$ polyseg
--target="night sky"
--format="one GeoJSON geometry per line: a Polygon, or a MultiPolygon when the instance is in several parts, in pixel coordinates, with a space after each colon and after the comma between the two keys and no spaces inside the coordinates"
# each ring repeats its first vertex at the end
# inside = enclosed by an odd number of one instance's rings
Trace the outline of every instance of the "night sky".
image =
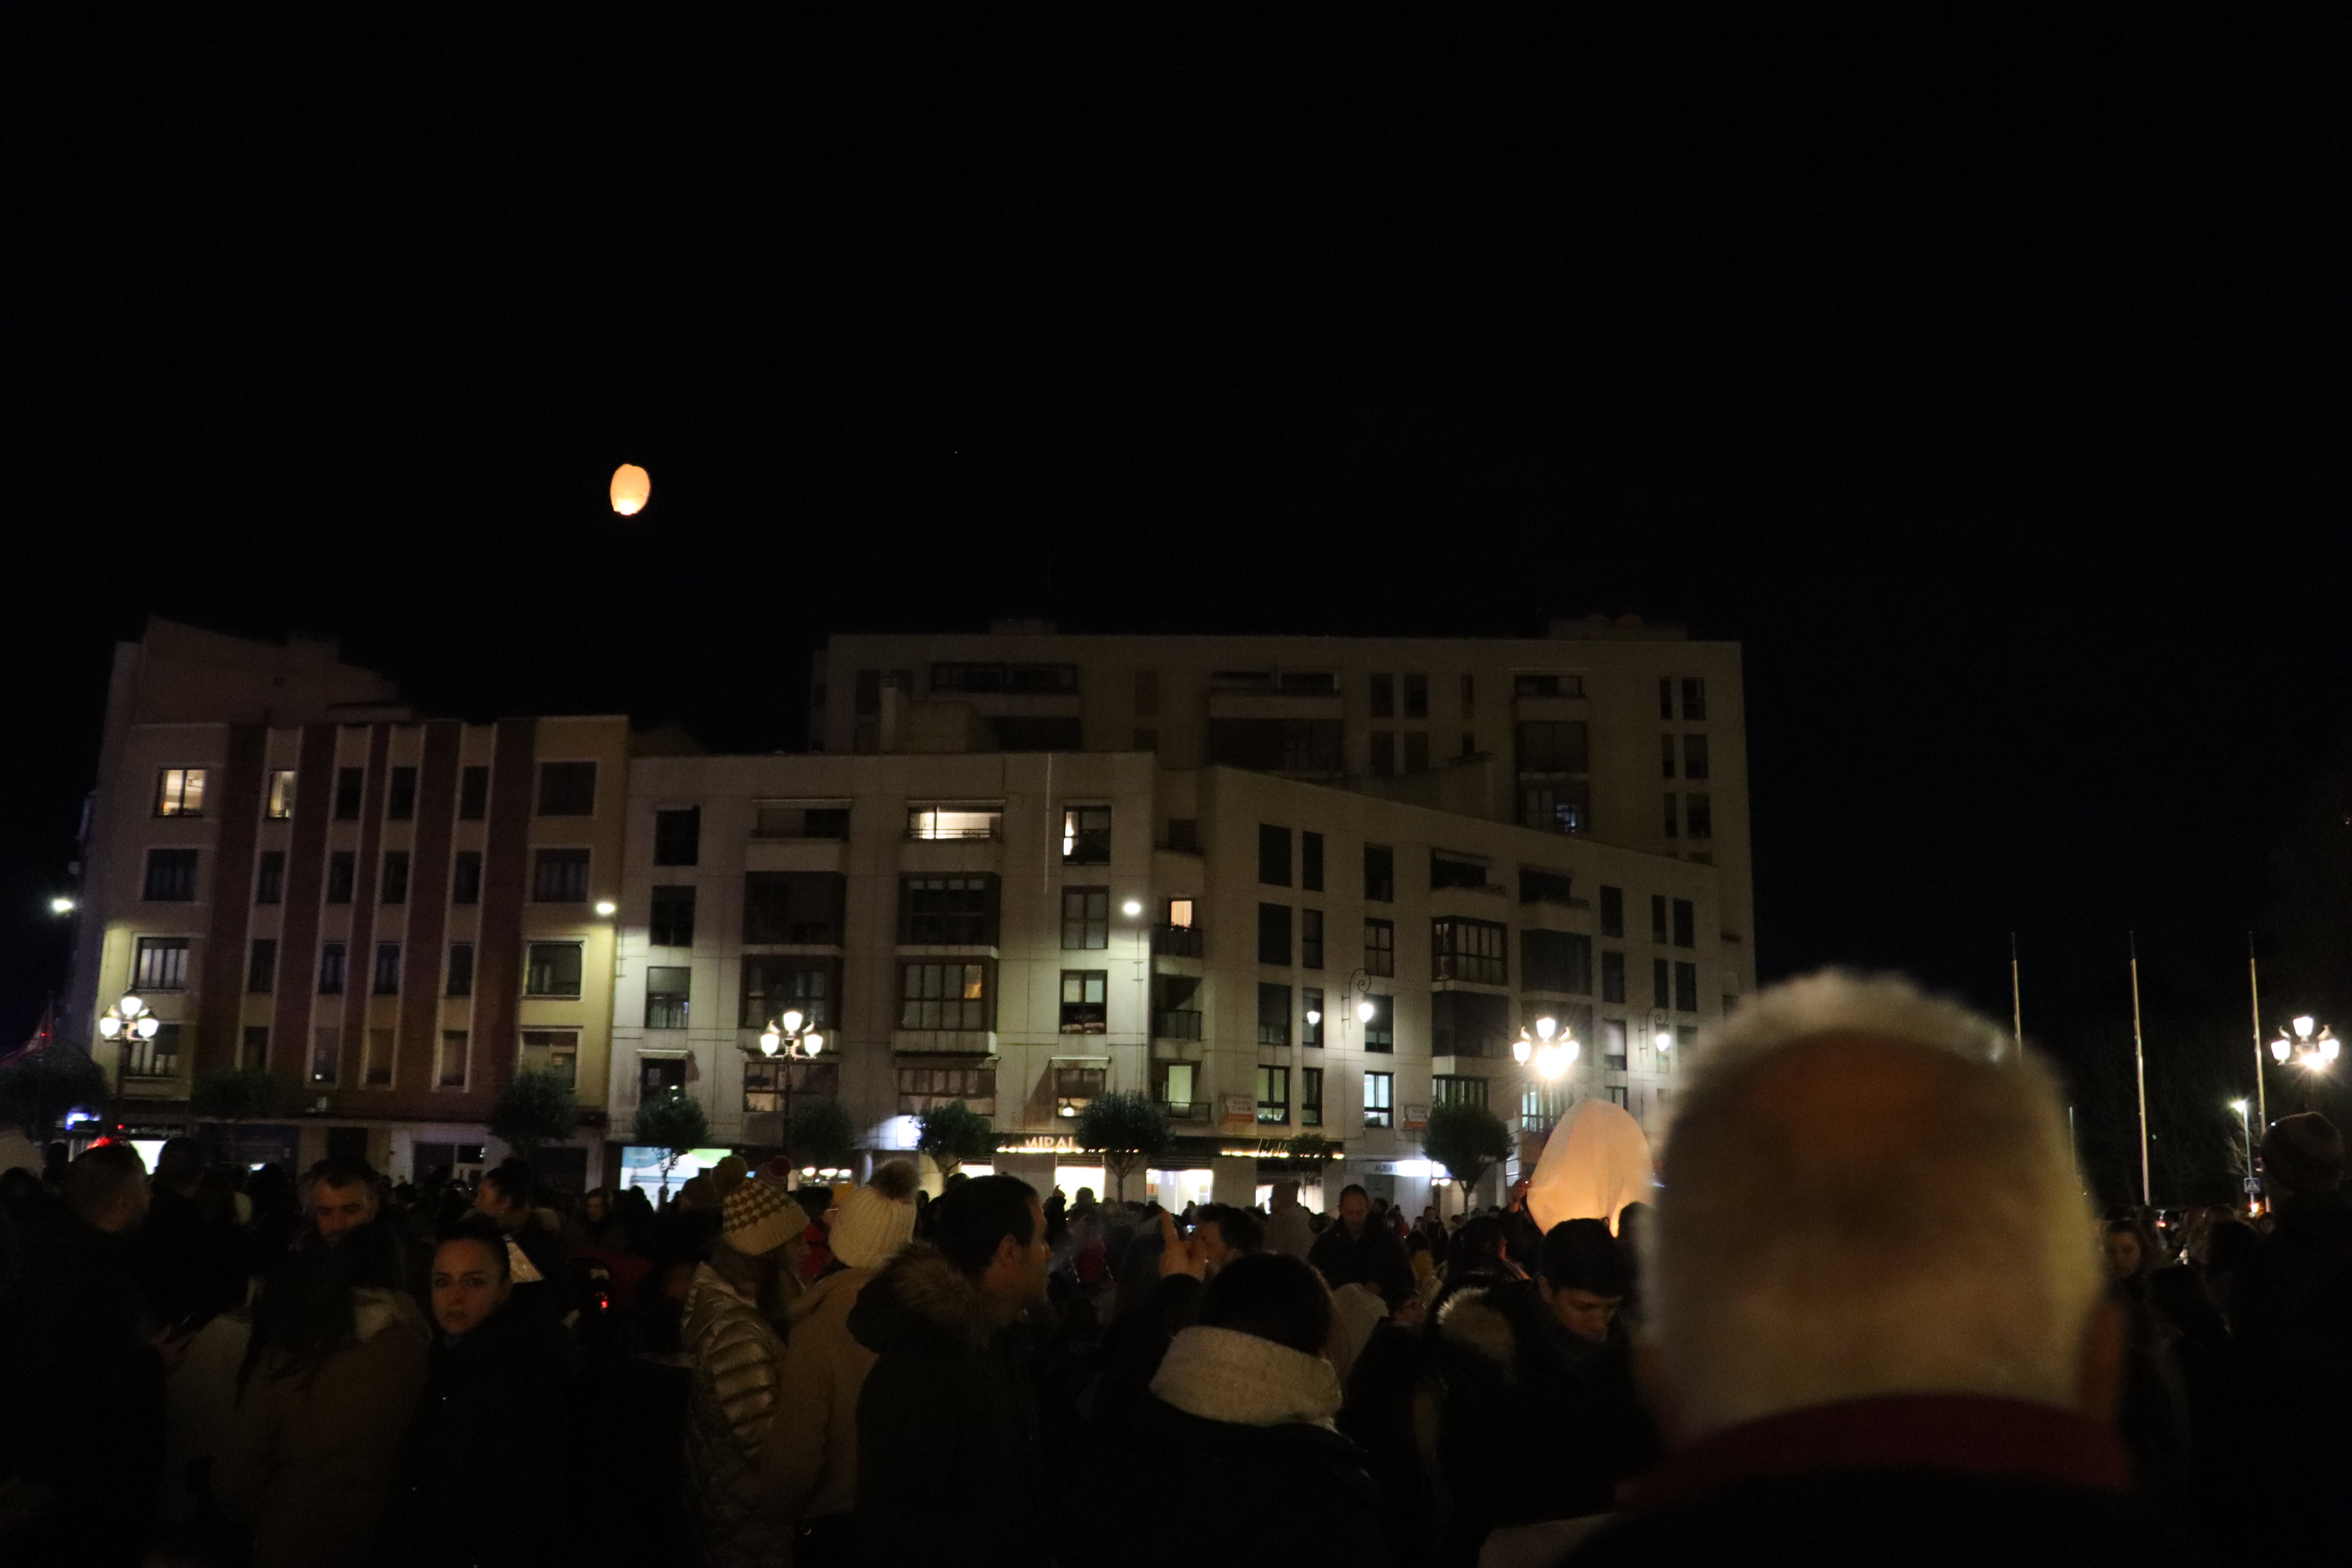
{"type": "Polygon", "coordinates": [[[2169,35],[2145,19],[1814,12],[1807,28],[1749,13],[1563,5],[1487,16],[1419,7],[815,9],[683,19],[583,6],[530,24],[390,7],[225,25],[151,16],[141,37],[16,37],[6,113],[11,679],[2,697],[17,761],[0,775],[0,1040],[22,1037],[63,965],[50,921],[94,756],[109,646],[154,613],[245,634],[320,631],[446,712],[631,711],[731,749],[797,746],[808,649],[832,629],[977,628],[1000,615],[1052,616],[1066,629],[1528,635],[1552,615],[1639,613],[1747,646],[1761,962],[1769,976],[1834,962],[1901,968],[2006,1014],[2009,931],[2023,949],[2026,1018],[2075,1074],[2094,1170],[2121,1183],[2116,1063],[2129,1073],[2126,932],[2136,928],[2149,988],[2151,1080],[2184,1149],[2235,1131],[2217,1099],[2245,1088],[2244,932],[2279,949],[2279,1000],[2352,998],[2316,923],[2342,882],[2276,870],[2323,862],[2347,709],[2347,159],[2338,40],[2242,11],[2169,35]],[[604,485],[624,459],[653,472],[650,510],[614,519],[604,485]]]}

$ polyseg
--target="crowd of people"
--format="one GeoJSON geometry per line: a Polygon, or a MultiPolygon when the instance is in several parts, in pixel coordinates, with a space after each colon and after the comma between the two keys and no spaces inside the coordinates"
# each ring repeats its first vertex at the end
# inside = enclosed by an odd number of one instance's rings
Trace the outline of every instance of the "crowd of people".
{"type": "Polygon", "coordinates": [[[192,1140],[165,1143],[153,1171],[118,1142],[0,1182],[0,1561],[216,1564],[1007,1564],[1343,1563],[1412,1568],[1688,1562],[1714,1551],[1847,1561],[2166,1563],[2303,1556],[2344,1539],[2352,1442],[2352,1217],[2341,1138],[2322,1116],[2285,1117],[2263,1140],[2270,1213],[2091,1216],[2049,1074],[1982,1021],[1892,982],[1822,976],[1763,994],[1716,1035],[1685,1090],[1654,1206],[1539,1226],[1524,1201],[1470,1215],[1407,1215],[1351,1184],[1317,1214],[1286,1181],[1265,1205],[1162,1208],[956,1173],[933,1198],[901,1161],[853,1185],[795,1184],[731,1158],[657,1206],[641,1191],[552,1193],[522,1163],[407,1185],[338,1158],[301,1173],[209,1164],[192,1140]]]}

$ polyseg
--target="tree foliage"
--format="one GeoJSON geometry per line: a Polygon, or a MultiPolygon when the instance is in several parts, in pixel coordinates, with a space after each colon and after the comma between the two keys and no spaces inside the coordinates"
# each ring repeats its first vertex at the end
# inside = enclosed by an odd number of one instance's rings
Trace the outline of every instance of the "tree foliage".
{"type": "Polygon", "coordinates": [[[493,1099],[486,1124],[489,1132],[528,1161],[541,1144],[566,1141],[577,1127],[577,1109],[573,1090],[559,1075],[544,1070],[522,1069],[493,1099]]]}
{"type": "Polygon", "coordinates": [[[1299,1132],[1287,1140],[1282,1144],[1286,1156],[1297,1160],[1327,1160],[1339,1158],[1344,1152],[1344,1145],[1339,1142],[1311,1132],[1299,1132]]]}
{"type": "Polygon", "coordinates": [[[989,1119],[973,1111],[961,1100],[927,1110],[919,1119],[918,1150],[930,1156],[943,1176],[952,1173],[963,1160],[994,1152],[994,1135],[989,1119]]]}
{"type": "Polygon", "coordinates": [[[67,1112],[79,1106],[102,1106],[110,1091],[104,1069],[80,1050],[53,1042],[23,1053],[0,1068],[0,1124],[19,1126],[37,1142],[54,1135],[67,1112]]]}
{"type": "Polygon", "coordinates": [[[1167,1108],[1149,1095],[1135,1091],[1111,1091],[1095,1097],[1078,1112],[1074,1128],[1075,1141],[1081,1149],[1100,1155],[1115,1184],[1117,1198],[1124,1202],[1124,1182],[1134,1168],[1147,1159],[1165,1152],[1174,1143],[1167,1108]]]}
{"type": "Polygon", "coordinates": [[[837,1100],[825,1096],[813,1096],[795,1102],[789,1131],[788,1147],[794,1163],[826,1168],[847,1167],[855,1151],[856,1129],[849,1113],[837,1100]]]}
{"type": "Polygon", "coordinates": [[[1489,1166],[1508,1157],[1513,1147],[1510,1131],[1497,1115],[1484,1105],[1455,1101],[1432,1106],[1423,1144],[1428,1158],[1444,1167],[1464,1190],[1472,1189],[1489,1166]]]}
{"type": "Polygon", "coordinates": [[[640,1145],[662,1149],[667,1156],[664,1163],[665,1180],[679,1156],[708,1143],[710,1135],[707,1118],[699,1103],[681,1092],[643,1101],[636,1110],[631,1141],[640,1145]]]}
{"type": "Polygon", "coordinates": [[[194,1116],[234,1121],[267,1118],[280,1114],[285,1102],[285,1085],[264,1069],[215,1071],[197,1075],[191,1085],[190,1110],[194,1116]]]}

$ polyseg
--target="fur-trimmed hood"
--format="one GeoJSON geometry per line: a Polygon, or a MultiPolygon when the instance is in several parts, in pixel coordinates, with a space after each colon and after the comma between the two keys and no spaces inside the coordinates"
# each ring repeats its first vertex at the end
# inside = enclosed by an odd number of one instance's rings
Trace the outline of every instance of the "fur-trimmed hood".
{"type": "Polygon", "coordinates": [[[1181,1330],[1174,1338],[1150,1387],[1151,1393],[1178,1410],[1212,1421],[1257,1426],[1300,1423],[1329,1427],[1342,1400],[1339,1382],[1330,1362],[1245,1332],[1197,1325],[1181,1330]]]}
{"type": "Polygon", "coordinates": [[[1460,1289],[1443,1304],[1437,1317],[1437,1333],[1442,1343],[1452,1350],[1467,1352],[1493,1363],[1507,1378],[1511,1374],[1517,1354],[1517,1331],[1510,1316],[1484,1287],[1460,1289]]]}
{"type": "Polygon", "coordinates": [[[868,1349],[881,1354],[895,1341],[910,1334],[938,1336],[982,1346],[1008,1321],[973,1281],[936,1248],[924,1243],[910,1244],[878,1272],[859,1293],[847,1321],[851,1335],[868,1349]]]}

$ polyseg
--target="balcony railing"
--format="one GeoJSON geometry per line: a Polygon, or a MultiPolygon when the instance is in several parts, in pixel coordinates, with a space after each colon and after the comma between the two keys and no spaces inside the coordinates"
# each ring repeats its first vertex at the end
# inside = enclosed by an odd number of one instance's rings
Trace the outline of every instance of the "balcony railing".
{"type": "Polygon", "coordinates": [[[1172,1122],[1204,1122],[1213,1119],[1213,1103],[1207,1101],[1161,1101],[1172,1122]]]}
{"type": "Polygon", "coordinates": [[[1203,956],[1202,929],[1198,926],[1176,926],[1161,924],[1153,927],[1152,946],[1155,953],[1163,956],[1199,959],[1203,956]]]}
{"type": "Polygon", "coordinates": [[[1156,1011],[1153,1016],[1153,1035],[1155,1038],[1176,1040],[1198,1040],[1202,1038],[1202,1013],[1192,1010],[1156,1011]]]}

